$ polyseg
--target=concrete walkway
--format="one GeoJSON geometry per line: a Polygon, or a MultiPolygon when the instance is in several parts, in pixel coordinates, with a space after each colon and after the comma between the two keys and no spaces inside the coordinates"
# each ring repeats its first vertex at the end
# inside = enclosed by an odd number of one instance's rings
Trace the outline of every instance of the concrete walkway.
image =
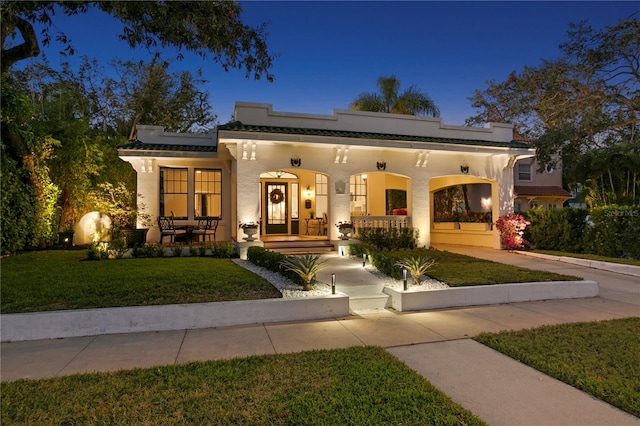
{"type": "MultiPolygon", "coordinates": [[[[581,276],[600,282],[600,298],[531,302],[418,312],[398,313],[390,311],[353,313],[350,317],[322,321],[278,323],[208,329],[109,335],[9,343],[1,344],[1,380],[7,381],[23,378],[40,378],[96,371],[107,371],[264,354],[287,353],[318,349],[371,345],[382,346],[425,377],[453,399],[492,425],[613,425],[640,425],[640,420],[469,339],[480,332],[528,328],[542,325],[640,316],[640,278],[494,250],[443,246],[439,248],[525,267],[581,276]]],[[[361,262],[346,258],[334,258],[331,267],[343,281],[363,279],[361,262]]]]}

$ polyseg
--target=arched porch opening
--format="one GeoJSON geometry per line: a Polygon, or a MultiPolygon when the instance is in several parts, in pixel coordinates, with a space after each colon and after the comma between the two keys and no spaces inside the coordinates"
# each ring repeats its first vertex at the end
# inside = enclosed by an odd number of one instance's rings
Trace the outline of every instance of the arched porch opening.
{"type": "Polygon", "coordinates": [[[350,198],[350,211],[351,219],[357,228],[362,227],[406,227],[411,226],[412,195],[411,188],[411,179],[403,175],[392,173],[376,171],[359,173],[350,176],[349,192],[350,198]]]}
{"type": "Polygon", "coordinates": [[[468,176],[444,176],[431,179],[429,183],[430,204],[430,241],[431,245],[444,244],[454,244],[485,247],[494,247],[497,233],[493,228],[492,223],[499,213],[497,200],[499,192],[498,182],[490,179],[468,176]]]}
{"type": "Polygon", "coordinates": [[[281,169],[260,173],[260,208],[261,236],[327,236],[327,230],[329,203],[329,175],[312,170],[302,169],[281,169]]]}

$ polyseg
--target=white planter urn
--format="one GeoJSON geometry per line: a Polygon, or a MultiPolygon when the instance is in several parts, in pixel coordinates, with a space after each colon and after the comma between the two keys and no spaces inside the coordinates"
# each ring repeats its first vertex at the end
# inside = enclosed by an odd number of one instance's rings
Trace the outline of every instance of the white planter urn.
{"type": "Polygon", "coordinates": [[[255,238],[252,237],[257,233],[258,229],[257,227],[245,227],[244,229],[243,227],[243,232],[248,236],[243,238],[245,239],[243,240],[250,241],[255,241],[255,238]]]}
{"type": "Polygon", "coordinates": [[[350,235],[353,231],[353,228],[349,227],[343,227],[339,228],[340,235],[339,238],[343,240],[348,240],[349,238],[349,233],[350,235]]]}

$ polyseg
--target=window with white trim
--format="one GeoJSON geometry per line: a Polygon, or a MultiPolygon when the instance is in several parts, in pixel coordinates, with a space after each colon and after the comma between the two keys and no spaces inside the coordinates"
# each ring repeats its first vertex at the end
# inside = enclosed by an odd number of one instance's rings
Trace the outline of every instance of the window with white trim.
{"type": "Polygon", "coordinates": [[[532,180],[531,169],[531,165],[529,164],[518,164],[518,180],[521,181],[530,181],[532,180]]]}
{"type": "Polygon", "coordinates": [[[195,219],[207,216],[221,217],[221,202],[222,174],[220,169],[195,169],[194,175],[195,187],[195,199],[194,203],[195,213],[195,219]]]}
{"type": "Polygon", "coordinates": [[[170,168],[162,167],[160,170],[160,216],[167,216],[172,215],[177,219],[188,219],[188,169],[184,168],[170,168]]]}

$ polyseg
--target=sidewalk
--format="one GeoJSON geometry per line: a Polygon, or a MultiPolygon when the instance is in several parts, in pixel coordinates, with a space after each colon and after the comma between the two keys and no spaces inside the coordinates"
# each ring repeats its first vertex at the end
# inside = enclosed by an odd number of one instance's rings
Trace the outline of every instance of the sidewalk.
{"type": "MultiPolygon", "coordinates": [[[[492,250],[452,247],[440,248],[532,268],[583,276],[600,282],[601,296],[597,298],[531,302],[418,312],[398,313],[387,311],[376,313],[357,313],[345,318],[317,321],[263,324],[207,329],[109,335],[1,344],[1,379],[7,381],[23,378],[40,378],[95,371],[107,371],[255,355],[368,345],[384,346],[455,400],[490,424],[529,425],[564,424],[640,424],[640,420],[468,339],[480,332],[527,328],[550,324],[640,316],[640,278],[492,250]]],[[[343,262],[333,261],[332,269],[341,268],[339,276],[343,279],[363,269],[354,267],[354,260],[345,258],[343,262]]]]}

